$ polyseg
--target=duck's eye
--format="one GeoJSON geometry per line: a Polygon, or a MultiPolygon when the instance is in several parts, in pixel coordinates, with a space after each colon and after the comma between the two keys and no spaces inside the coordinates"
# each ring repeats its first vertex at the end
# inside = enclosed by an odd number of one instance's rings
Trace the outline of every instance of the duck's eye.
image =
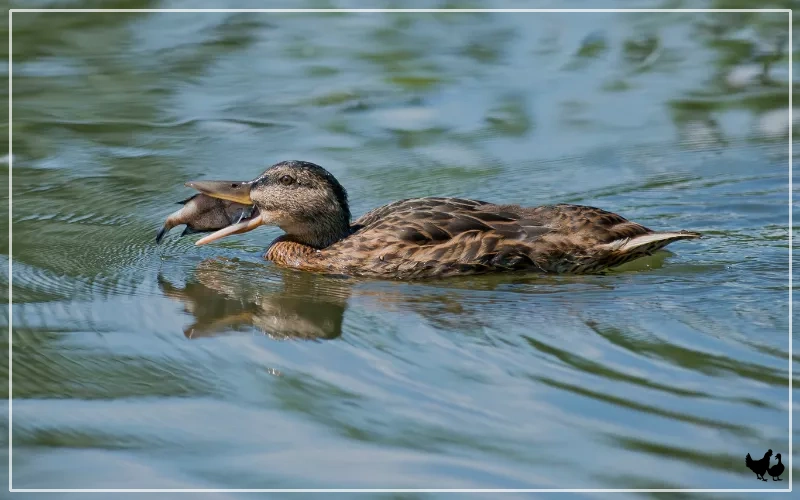
{"type": "Polygon", "coordinates": [[[287,186],[292,185],[295,181],[295,179],[289,175],[285,175],[281,177],[280,177],[279,181],[282,185],[287,186]]]}

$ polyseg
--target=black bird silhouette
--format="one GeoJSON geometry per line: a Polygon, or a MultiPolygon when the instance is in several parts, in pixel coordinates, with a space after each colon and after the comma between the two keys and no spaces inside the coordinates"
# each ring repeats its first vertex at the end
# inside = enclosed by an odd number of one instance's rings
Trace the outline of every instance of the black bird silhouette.
{"type": "Polygon", "coordinates": [[[770,448],[764,455],[762,459],[755,461],[752,459],[749,453],[746,456],[745,464],[749,468],[756,474],[757,478],[763,481],[767,481],[763,476],[767,471],[769,467],[770,459],[773,453],[770,448]]]}
{"type": "Polygon", "coordinates": [[[778,462],[775,466],[769,468],[768,472],[771,477],[772,475],[773,481],[778,481],[782,480],[779,476],[784,472],[785,468],[781,461],[781,454],[779,453],[775,455],[778,462]]]}

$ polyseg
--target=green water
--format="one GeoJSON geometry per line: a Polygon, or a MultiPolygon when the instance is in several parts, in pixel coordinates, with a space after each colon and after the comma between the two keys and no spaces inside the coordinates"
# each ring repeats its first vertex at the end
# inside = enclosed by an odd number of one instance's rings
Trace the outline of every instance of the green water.
{"type": "MultiPolygon", "coordinates": [[[[0,178],[6,179],[13,159],[13,256],[2,243],[4,264],[13,257],[13,314],[4,306],[4,333],[13,317],[13,487],[28,488],[788,488],[788,480],[761,482],[743,463],[747,453],[759,458],[770,447],[789,468],[789,75],[787,14],[705,14],[619,13],[489,14],[18,13],[13,16],[13,158],[2,157],[0,178]],[[175,230],[157,247],[154,234],[178,201],[192,193],[182,183],[192,179],[251,179],[269,165],[288,158],[313,161],[329,169],[349,191],[354,215],[399,198],[441,195],[529,205],[566,202],[599,206],[656,229],[701,231],[704,239],[673,244],[667,251],[608,275],[576,277],[487,277],[417,283],[327,278],[282,270],[260,259],[278,229],[264,228],[199,248],[175,230]]],[[[70,7],[181,8],[201,6],[192,2],[130,1],[24,5],[70,7]]],[[[610,3],[604,7],[748,7],[746,1],[610,3]]],[[[799,7],[796,2],[757,2],[756,7],[799,7]]],[[[380,2],[369,7],[420,6],[380,2]]],[[[309,2],[310,7],[358,5],[309,2]]],[[[10,461],[3,431],[3,463],[10,461]]],[[[562,7],[552,3],[512,7],[562,7]]]]}

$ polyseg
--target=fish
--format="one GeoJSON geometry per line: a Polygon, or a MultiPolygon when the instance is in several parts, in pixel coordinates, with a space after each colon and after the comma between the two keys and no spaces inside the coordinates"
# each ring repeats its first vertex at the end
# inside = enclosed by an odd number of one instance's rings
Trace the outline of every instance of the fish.
{"type": "Polygon", "coordinates": [[[180,225],[186,226],[180,237],[198,233],[206,233],[216,231],[238,223],[245,219],[252,217],[259,210],[253,205],[248,205],[220,199],[203,194],[196,194],[177,203],[183,207],[169,215],[163,225],[156,234],[156,243],[160,244],[165,235],[173,228],[180,225]]]}

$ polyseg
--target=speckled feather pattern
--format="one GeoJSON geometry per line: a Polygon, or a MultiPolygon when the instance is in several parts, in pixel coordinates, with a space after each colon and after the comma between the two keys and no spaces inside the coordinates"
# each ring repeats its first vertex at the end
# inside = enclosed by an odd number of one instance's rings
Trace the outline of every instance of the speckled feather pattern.
{"type": "Polygon", "coordinates": [[[593,207],[563,204],[526,208],[515,205],[497,205],[475,200],[433,197],[402,200],[372,210],[353,222],[349,236],[319,251],[284,236],[273,242],[264,257],[279,265],[318,272],[401,279],[439,277],[513,271],[529,271],[551,273],[596,273],[649,254],[676,240],[698,238],[700,234],[686,231],[658,233],[613,213],[593,207]],[[636,238],[654,234],[646,244],[636,245],[636,238]]]}

